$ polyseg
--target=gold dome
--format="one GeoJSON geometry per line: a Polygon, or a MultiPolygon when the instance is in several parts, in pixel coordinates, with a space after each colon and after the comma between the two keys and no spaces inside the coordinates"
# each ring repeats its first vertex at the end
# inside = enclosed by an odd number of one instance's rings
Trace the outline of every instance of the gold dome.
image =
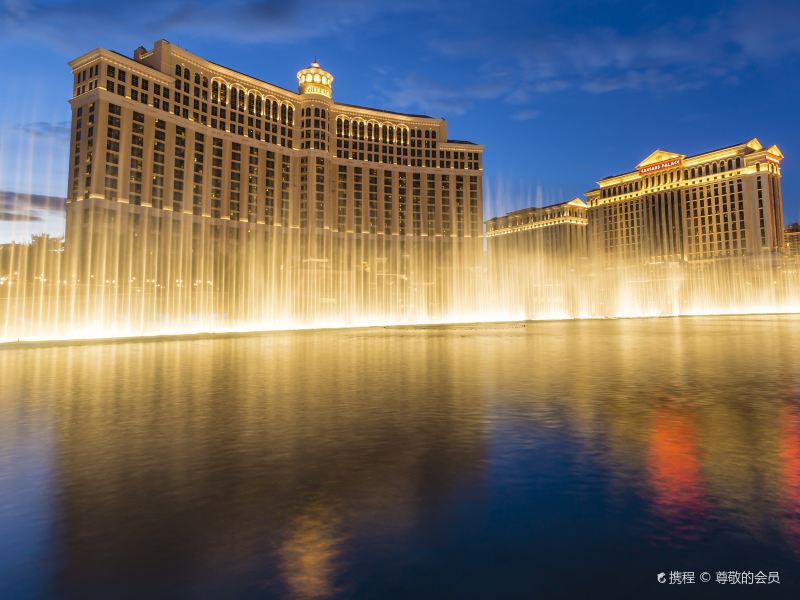
{"type": "Polygon", "coordinates": [[[297,72],[297,76],[299,85],[299,93],[304,94],[317,94],[332,98],[332,84],[334,79],[332,74],[321,68],[318,62],[315,59],[309,66],[297,72]]]}

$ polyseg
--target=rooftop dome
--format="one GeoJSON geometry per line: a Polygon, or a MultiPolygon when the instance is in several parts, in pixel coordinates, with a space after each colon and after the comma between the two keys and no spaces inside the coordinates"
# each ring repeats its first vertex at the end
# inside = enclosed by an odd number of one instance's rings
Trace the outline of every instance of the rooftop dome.
{"type": "Polygon", "coordinates": [[[334,79],[332,74],[321,68],[319,64],[315,59],[309,66],[298,71],[297,75],[299,86],[299,94],[316,94],[331,98],[332,96],[332,84],[334,79]]]}

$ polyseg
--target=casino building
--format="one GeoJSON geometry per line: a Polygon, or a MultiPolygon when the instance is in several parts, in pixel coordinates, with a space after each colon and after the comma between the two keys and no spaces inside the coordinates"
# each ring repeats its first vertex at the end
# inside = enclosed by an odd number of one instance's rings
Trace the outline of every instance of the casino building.
{"type": "Polygon", "coordinates": [[[511,256],[513,252],[525,252],[557,256],[563,258],[577,258],[586,256],[588,219],[587,206],[579,197],[566,202],[542,207],[533,207],[511,212],[503,216],[492,218],[486,222],[486,234],[490,251],[497,250],[511,256]]]}
{"type": "MultiPolygon", "coordinates": [[[[446,120],[418,114],[403,114],[336,102],[332,95],[334,77],[315,61],[297,73],[298,91],[287,90],[204,59],[161,39],[149,50],[139,47],[131,58],[105,49],[95,49],[69,62],[74,76],[67,212],[67,251],[84,281],[114,263],[120,272],[99,275],[109,281],[159,280],[159,286],[190,281],[209,285],[254,278],[242,273],[245,261],[262,267],[269,254],[273,275],[290,269],[339,273],[341,281],[325,284],[342,290],[347,284],[344,280],[355,272],[369,274],[374,280],[364,286],[385,286],[375,273],[406,283],[413,269],[429,288],[436,264],[466,264],[465,253],[476,258],[482,243],[482,145],[449,139],[446,120]],[[107,239],[121,239],[110,249],[107,239]]],[[[336,302],[335,292],[309,292],[336,302]]],[[[309,285],[316,285],[311,274],[306,276],[309,285]]]]}
{"type": "Polygon", "coordinates": [[[136,49],[133,59],[99,48],[73,60],[71,171],[68,196],[70,203],[94,200],[113,201],[196,217],[271,226],[372,234],[460,237],[480,236],[482,223],[481,166],[482,145],[447,139],[447,121],[422,115],[401,114],[334,102],[332,95],[333,76],[315,62],[298,72],[299,91],[293,92],[212,63],[160,39],[152,50],[136,49]]]}
{"type": "Polygon", "coordinates": [[[656,263],[677,260],[695,261],[783,251],[784,243],[780,177],[781,151],[774,145],[766,148],[755,137],[747,142],[691,156],[656,150],[637,165],[635,170],[600,180],[597,188],[587,193],[589,253],[609,259],[632,258],[648,263],[656,263]]]}
{"type": "Polygon", "coordinates": [[[793,223],[785,228],[784,233],[787,254],[791,256],[800,256],[800,223],[793,223]]]}

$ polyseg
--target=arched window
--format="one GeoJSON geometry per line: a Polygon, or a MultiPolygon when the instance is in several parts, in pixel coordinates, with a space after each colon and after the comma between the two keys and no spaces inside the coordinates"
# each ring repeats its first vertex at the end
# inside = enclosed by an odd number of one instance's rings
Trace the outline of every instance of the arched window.
{"type": "Polygon", "coordinates": [[[208,88],[208,81],[207,77],[204,76],[202,79],[202,87],[207,88],[208,88]]]}
{"type": "Polygon", "coordinates": [[[198,73],[196,73],[194,77],[194,84],[196,85],[200,85],[200,74],[198,73]]]}
{"type": "Polygon", "coordinates": [[[742,158],[738,157],[736,159],[736,169],[741,168],[741,159],[742,158]]]}
{"type": "Polygon", "coordinates": [[[281,123],[286,123],[287,117],[287,108],[285,104],[282,104],[281,107],[280,111],[281,117],[281,123]]]}
{"type": "Polygon", "coordinates": [[[216,103],[217,101],[218,103],[219,95],[219,85],[215,80],[212,84],[212,102],[216,103]]]}
{"type": "Polygon", "coordinates": [[[289,125],[293,125],[293,107],[289,106],[287,110],[287,121],[289,125]]]}
{"type": "Polygon", "coordinates": [[[733,163],[732,159],[729,159],[727,162],[727,166],[728,170],[732,170],[733,168],[733,163]]]}
{"type": "Polygon", "coordinates": [[[262,100],[260,96],[256,98],[256,103],[255,110],[256,108],[256,113],[258,116],[262,116],[262,100]]]}
{"type": "Polygon", "coordinates": [[[227,85],[223,83],[220,87],[220,98],[219,103],[224,106],[227,104],[228,92],[227,85]]]}
{"type": "Polygon", "coordinates": [[[278,119],[278,105],[277,101],[273,101],[272,104],[272,112],[271,116],[272,120],[277,121],[278,119]]]}
{"type": "Polygon", "coordinates": [[[180,65],[176,65],[175,70],[175,75],[179,77],[182,75],[182,68],[180,65]]]}
{"type": "Polygon", "coordinates": [[[717,173],[717,165],[715,162],[712,166],[712,173],[715,174],[717,173]]]}
{"type": "Polygon", "coordinates": [[[240,89],[238,95],[238,110],[243,111],[244,111],[245,103],[245,96],[244,91],[240,89]]]}
{"type": "Polygon", "coordinates": [[[190,78],[190,73],[188,69],[189,68],[184,68],[183,74],[184,78],[185,79],[189,80],[190,78]]]}
{"type": "Polygon", "coordinates": [[[364,139],[365,135],[364,127],[364,123],[363,122],[359,122],[359,139],[362,140],[364,139]]]}
{"type": "Polygon", "coordinates": [[[337,134],[339,136],[343,135],[342,134],[343,129],[342,124],[342,120],[338,118],[337,118],[336,122],[337,134]]]}
{"type": "Polygon", "coordinates": [[[255,110],[255,97],[253,93],[249,93],[247,103],[248,101],[248,113],[252,115],[254,114],[255,110]]]}

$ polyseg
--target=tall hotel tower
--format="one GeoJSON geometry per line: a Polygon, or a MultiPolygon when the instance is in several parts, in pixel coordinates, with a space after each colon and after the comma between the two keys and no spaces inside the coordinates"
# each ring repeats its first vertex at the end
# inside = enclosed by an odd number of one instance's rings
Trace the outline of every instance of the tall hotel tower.
{"type": "Polygon", "coordinates": [[[346,287],[342,273],[367,273],[360,295],[373,297],[385,290],[387,278],[405,282],[416,273],[419,286],[430,286],[439,265],[465,263],[465,254],[477,257],[482,237],[482,145],[448,139],[447,121],[423,115],[403,114],[335,102],[332,97],[333,76],[315,61],[297,73],[297,93],[210,62],[160,39],[151,50],[137,48],[132,59],[104,49],[90,51],[69,63],[74,74],[68,203],[67,250],[85,281],[98,275],[110,281],[143,278],[158,285],[219,285],[222,280],[260,278],[262,271],[287,280],[287,271],[338,273],[337,283],[324,283],[318,290],[313,276],[305,275],[305,295],[315,294],[334,304],[346,301],[341,293],[322,287],[346,287]],[[238,265],[220,264],[220,254],[241,255],[238,265]],[[259,264],[259,275],[242,274],[244,263],[259,264]],[[109,261],[119,273],[106,272],[109,261]],[[109,251],[108,238],[116,239],[109,251]]]}
{"type": "Polygon", "coordinates": [[[628,258],[654,263],[676,260],[698,261],[735,256],[755,256],[765,253],[782,252],[784,248],[780,172],[781,152],[776,146],[764,147],[754,138],[747,142],[691,156],[656,150],[637,165],[634,171],[600,180],[598,188],[587,193],[590,254],[613,260],[628,258]]]}

